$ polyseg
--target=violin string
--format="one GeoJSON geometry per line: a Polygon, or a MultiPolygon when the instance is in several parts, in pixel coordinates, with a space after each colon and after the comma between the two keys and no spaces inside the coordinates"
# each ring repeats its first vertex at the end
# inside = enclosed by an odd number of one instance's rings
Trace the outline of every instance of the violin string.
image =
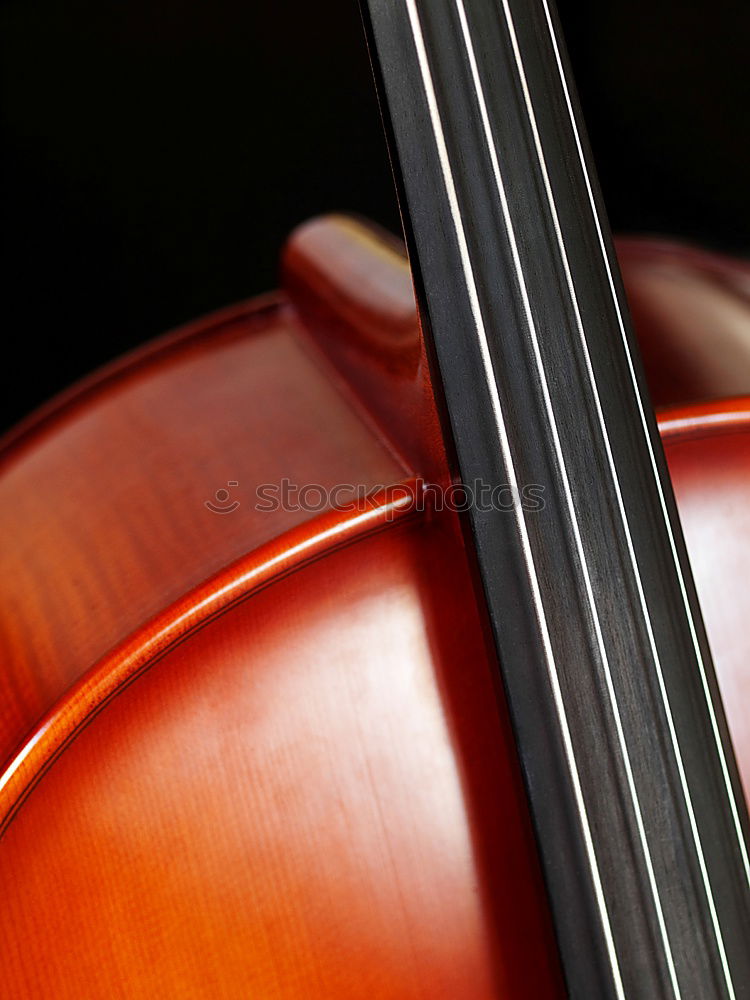
{"type": "Polygon", "coordinates": [[[458,246],[465,283],[478,340],[502,455],[514,499],[514,512],[533,600],[565,753],[584,839],[585,848],[614,984],[618,1000],[625,1000],[622,978],[577,763],[559,677],[549,632],[540,585],[518,488],[518,481],[497,385],[497,379],[492,360],[463,222],[420,20],[415,0],[405,0],[446,193],[458,246]]]}
{"type": "MultiPolygon", "coordinates": [[[[605,419],[574,283],[541,141],[536,117],[517,38],[514,21],[508,0],[501,0],[528,115],[545,190],[584,356],[586,370],[593,396],[622,523],[657,676],[660,695],[663,702],[671,740],[677,764],[682,791],[688,813],[690,825],[723,970],[730,997],[735,996],[704,853],[675,724],[642,580],[605,419]]],[[[489,134],[488,142],[494,141],[489,134]]]]}
{"type": "Polygon", "coordinates": [[[681,995],[652,858],[625,734],[597,604],[594,593],[569,478],[549,389],[548,380],[540,350],[538,333],[532,310],[501,169],[499,163],[485,98],[463,0],[454,0],[468,58],[475,93],[503,216],[531,343],[560,476],[591,617],[594,625],[596,640],[614,720],[629,792],[669,973],[675,997],[679,999],[681,995]]]}
{"type": "Polygon", "coordinates": [[[736,793],[731,780],[725,749],[718,723],[716,709],[710,687],[685,581],[681,560],[678,552],[641,393],[615,284],[585,158],[560,51],[547,0],[541,0],[562,86],[593,219],[613,301],[635,395],[665,524],[667,528],[672,556],[678,577],[682,600],[688,621],[706,703],[708,708],[712,731],[717,750],[738,844],[743,861],[747,882],[750,887],[750,859],[740,817],[736,793]]]}

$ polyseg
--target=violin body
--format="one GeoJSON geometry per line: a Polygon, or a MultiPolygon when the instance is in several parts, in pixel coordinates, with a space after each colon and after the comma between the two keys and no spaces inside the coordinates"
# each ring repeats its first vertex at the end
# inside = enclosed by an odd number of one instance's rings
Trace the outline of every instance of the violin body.
{"type": "MultiPolygon", "coordinates": [[[[0,789],[0,933],[4,995],[15,997],[212,997],[553,998],[564,992],[511,726],[495,689],[493,660],[459,512],[446,502],[453,464],[435,401],[406,265],[398,244],[358,223],[335,217],[303,226],[285,249],[283,292],[208,317],[107,368],[31,419],[5,444],[0,471],[0,517],[5,537],[0,578],[0,756],[7,759],[0,789]]],[[[629,241],[619,249],[653,398],[661,405],[660,426],[743,780],[750,787],[748,588],[750,565],[750,373],[748,270],[739,264],[680,248],[629,241]]]]}

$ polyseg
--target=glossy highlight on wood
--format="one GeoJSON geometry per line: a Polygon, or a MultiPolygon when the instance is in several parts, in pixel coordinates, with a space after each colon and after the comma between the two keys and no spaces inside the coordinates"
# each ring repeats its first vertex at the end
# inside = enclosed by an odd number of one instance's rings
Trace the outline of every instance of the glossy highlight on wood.
{"type": "MultiPolygon", "coordinates": [[[[446,482],[449,475],[405,266],[398,245],[356,222],[333,217],[300,230],[284,253],[285,294],[219,314],[110,369],[27,424],[2,453],[0,513],[7,539],[2,575],[2,749],[9,759],[0,784],[0,959],[4,991],[10,996],[298,998],[555,998],[565,995],[509,722],[494,689],[492,666],[458,515],[420,502],[420,482],[446,482]],[[365,508],[262,512],[253,507],[255,487],[286,475],[303,482],[361,484],[370,490],[365,508]],[[204,506],[230,480],[241,507],[222,516],[204,506]]],[[[750,749],[744,717],[750,691],[746,632],[750,528],[746,503],[750,450],[750,398],[663,411],[660,423],[746,788],[750,782],[750,749]]]]}

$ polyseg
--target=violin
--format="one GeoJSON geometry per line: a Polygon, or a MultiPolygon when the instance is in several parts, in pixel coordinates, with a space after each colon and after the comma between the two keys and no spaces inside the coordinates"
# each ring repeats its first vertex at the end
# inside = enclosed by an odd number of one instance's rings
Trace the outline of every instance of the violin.
{"type": "Polygon", "coordinates": [[[4,526],[0,603],[0,889],[0,963],[4,996],[71,998],[535,998],[741,998],[750,996],[750,869],[745,791],[750,787],[748,616],[750,441],[750,266],[712,254],[652,240],[611,241],[555,12],[546,0],[366,0],[363,13],[403,214],[406,245],[359,219],[329,215],[301,225],[283,249],[281,291],[222,310],[155,341],[94,374],[30,417],[5,439],[0,459],[0,522],[4,526]]]}

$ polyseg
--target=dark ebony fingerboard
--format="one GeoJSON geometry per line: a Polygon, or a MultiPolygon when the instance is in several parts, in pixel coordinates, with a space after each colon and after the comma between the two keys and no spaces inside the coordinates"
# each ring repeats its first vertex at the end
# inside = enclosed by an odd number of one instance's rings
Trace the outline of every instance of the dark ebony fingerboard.
{"type": "Polygon", "coordinates": [[[580,1000],[615,998],[707,1000],[750,997],[750,904],[745,809],[657,432],[628,323],[616,265],[554,16],[542,0],[365,0],[365,14],[399,186],[422,318],[432,343],[460,473],[465,484],[508,485],[519,491],[515,511],[472,509],[470,522],[483,589],[515,730],[569,993],[580,1000]],[[542,487],[543,510],[525,501],[524,486],[542,487]]]}

